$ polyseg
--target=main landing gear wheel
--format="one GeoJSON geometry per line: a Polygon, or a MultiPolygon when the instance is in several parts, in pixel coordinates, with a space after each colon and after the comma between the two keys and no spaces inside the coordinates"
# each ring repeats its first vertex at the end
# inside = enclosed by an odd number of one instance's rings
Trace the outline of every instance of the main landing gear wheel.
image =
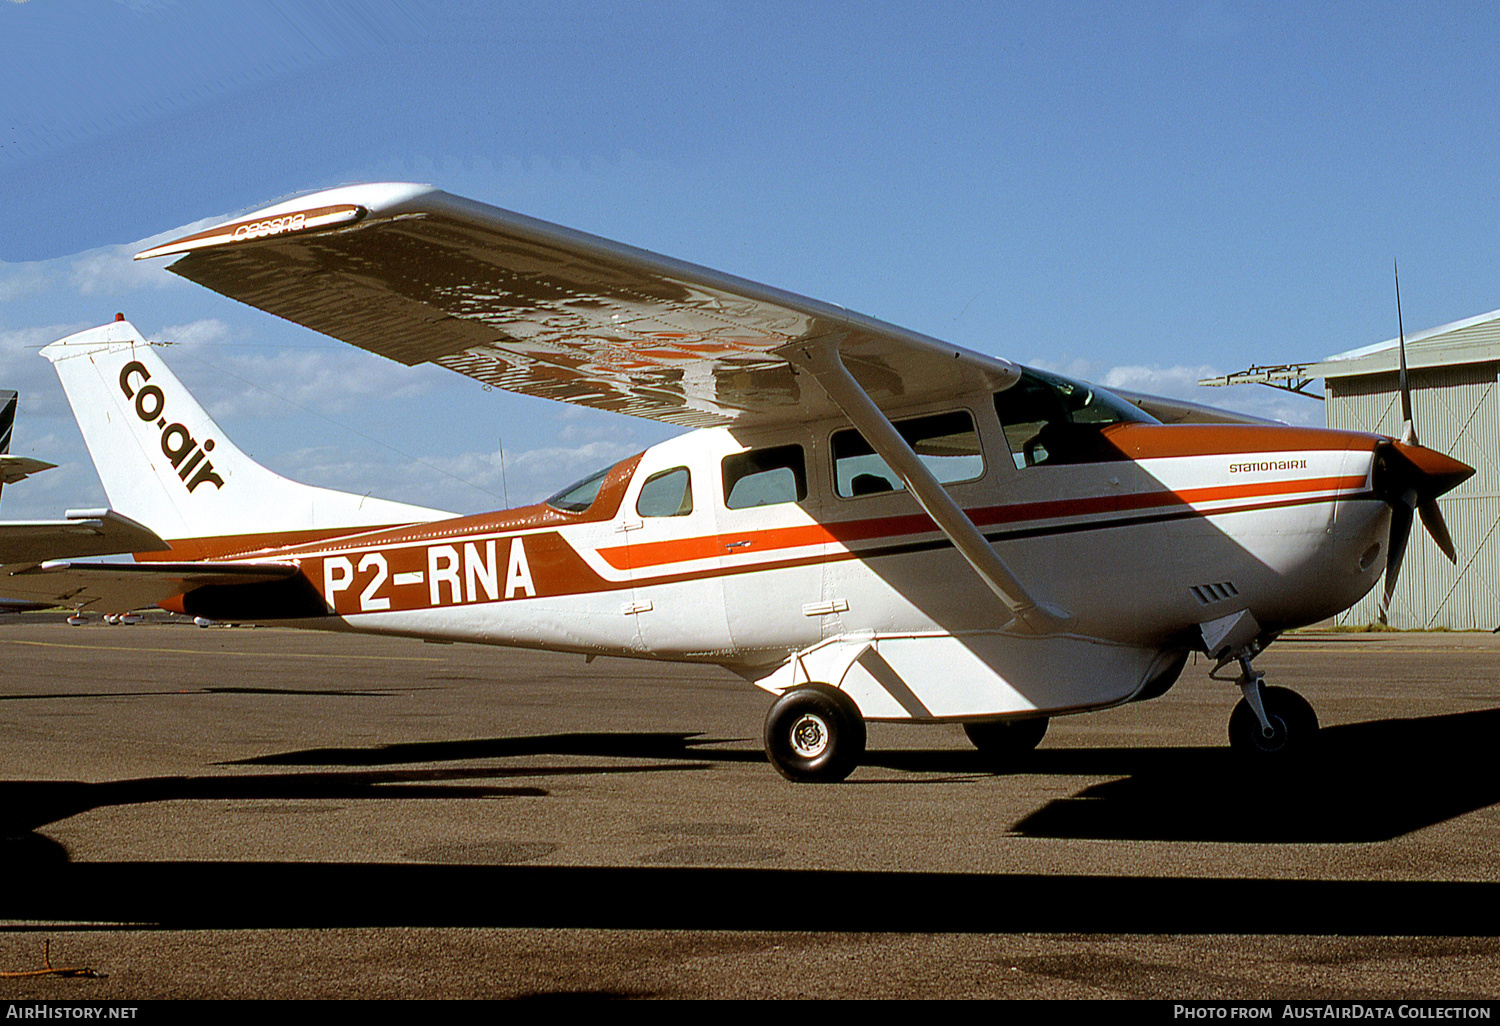
{"type": "Polygon", "coordinates": [[[1269,734],[1264,730],[1254,710],[1246,699],[1241,699],[1232,712],[1228,726],[1230,744],[1234,750],[1259,757],[1292,755],[1304,752],[1310,747],[1320,726],[1314,708],[1298,693],[1289,689],[1261,685],[1260,689],[1261,701],[1272,729],[1269,734]]]}
{"type": "Polygon", "coordinates": [[[963,724],[964,730],[971,742],[980,752],[993,761],[1006,762],[1020,758],[1036,748],[1045,735],[1049,724],[1048,717],[1037,717],[1021,720],[971,722],[963,724]]]}
{"type": "Polygon", "coordinates": [[[794,782],[835,782],[843,780],[855,769],[866,748],[866,724],[854,702],[842,691],[825,684],[814,683],[788,690],[775,701],[767,715],[764,734],[766,750],[770,762],[783,777],[794,782]]]}

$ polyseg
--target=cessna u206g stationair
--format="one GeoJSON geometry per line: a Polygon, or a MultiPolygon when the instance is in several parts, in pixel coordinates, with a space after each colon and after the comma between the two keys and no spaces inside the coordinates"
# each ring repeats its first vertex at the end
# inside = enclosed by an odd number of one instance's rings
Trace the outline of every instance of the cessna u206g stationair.
{"type": "Polygon", "coordinates": [[[111,323],[48,346],[113,506],[111,528],[134,543],[135,565],[81,561],[59,534],[47,560],[9,555],[0,590],[111,614],[151,604],[217,619],[723,664],[775,695],[764,729],[769,760],[790,780],[841,780],[860,760],[867,720],[962,723],[977,747],[1002,756],[1033,748],[1051,717],[1162,695],[1195,649],[1231,668],[1244,696],[1229,721],[1232,744],[1254,752],[1295,752],[1318,729],[1315,713],[1293,691],[1263,687],[1251,660],[1282,631],[1342,612],[1398,564],[1415,509],[1444,538],[1434,499],[1473,471],[1409,439],[1288,427],[1167,400],[1128,397],[949,345],[840,308],[421,187],[383,184],[346,187],[303,197],[143,252],[139,258],[177,257],[170,270],[239,300],[408,365],[431,361],[501,388],[697,428],[593,475],[536,506],[468,517],[304,486],[275,475],[236,450],[128,322],[111,323]]]}

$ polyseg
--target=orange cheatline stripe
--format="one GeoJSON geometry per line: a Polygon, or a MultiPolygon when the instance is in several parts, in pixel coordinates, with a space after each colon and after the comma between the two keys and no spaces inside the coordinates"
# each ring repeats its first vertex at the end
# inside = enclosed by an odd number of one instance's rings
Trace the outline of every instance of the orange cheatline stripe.
{"type": "MultiPolygon", "coordinates": [[[[931,520],[924,513],[824,525],[817,524],[632,544],[599,549],[598,554],[615,570],[638,569],[733,554],[748,555],[835,542],[842,543],[890,538],[936,530],[931,520]],[[749,541],[749,545],[729,550],[728,543],[749,541]]],[[[1053,500],[980,508],[968,512],[977,527],[1165,507],[1271,495],[1340,490],[1364,487],[1364,476],[1342,476],[1238,484],[1079,499],[1053,500]]]]}

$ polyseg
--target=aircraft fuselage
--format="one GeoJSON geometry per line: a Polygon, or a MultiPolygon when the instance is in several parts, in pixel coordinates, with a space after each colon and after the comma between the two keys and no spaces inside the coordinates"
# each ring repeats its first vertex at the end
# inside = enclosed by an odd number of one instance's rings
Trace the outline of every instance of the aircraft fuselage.
{"type": "MultiPolygon", "coordinates": [[[[602,654],[702,661],[724,664],[777,690],[797,681],[766,676],[820,645],[954,637],[987,665],[1008,648],[1039,652],[890,472],[850,437],[847,423],[829,421],[744,432],[726,428],[690,432],[618,464],[569,508],[543,505],[286,545],[250,535],[200,540],[194,555],[219,559],[294,560],[302,571],[294,583],[191,593],[180,608],[207,617],[602,654]]],[[[1029,704],[1056,711],[1123,700],[1140,689],[1151,666],[1197,645],[1198,624],[1246,609],[1268,634],[1311,623],[1343,611],[1370,589],[1383,569],[1390,507],[1371,490],[1379,435],[1276,426],[1115,423],[1087,432],[1081,445],[1042,435],[1019,445],[988,394],[901,412],[897,426],[915,424],[922,451],[948,476],[950,492],[1015,573],[1071,618],[1060,635],[1084,654],[1123,649],[1140,655],[1109,684],[1092,704],[1087,679],[1059,705],[1029,704]]]]}

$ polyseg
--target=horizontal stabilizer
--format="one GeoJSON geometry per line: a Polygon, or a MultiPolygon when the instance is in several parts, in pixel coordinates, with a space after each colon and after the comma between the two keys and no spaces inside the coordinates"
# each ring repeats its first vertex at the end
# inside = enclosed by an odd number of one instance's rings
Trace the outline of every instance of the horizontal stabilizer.
{"type": "Polygon", "coordinates": [[[114,511],[105,509],[68,510],[65,520],[0,522],[0,564],[39,563],[47,560],[115,554],[162,551],[168,548],[168,544],[149,528],[114,511]]]}
{"type": "Polygon", "coordinates": [[[24,568],[0,579],[0,591],[10,598],[40,602],[109,614],[126,612],[155,605],[198,588],[232,584],[256,584],[284,580],[299,573],[295,566],[276,563],[252,564],[172,563],[109,563],[62,560],[24,568]]]}
{"type": "Polygon", "coordinates": [[[54,468],[55,464],[32,458],[5,454],[0,454],[0,484],[14,484],[33,474],[54,468]]]}

